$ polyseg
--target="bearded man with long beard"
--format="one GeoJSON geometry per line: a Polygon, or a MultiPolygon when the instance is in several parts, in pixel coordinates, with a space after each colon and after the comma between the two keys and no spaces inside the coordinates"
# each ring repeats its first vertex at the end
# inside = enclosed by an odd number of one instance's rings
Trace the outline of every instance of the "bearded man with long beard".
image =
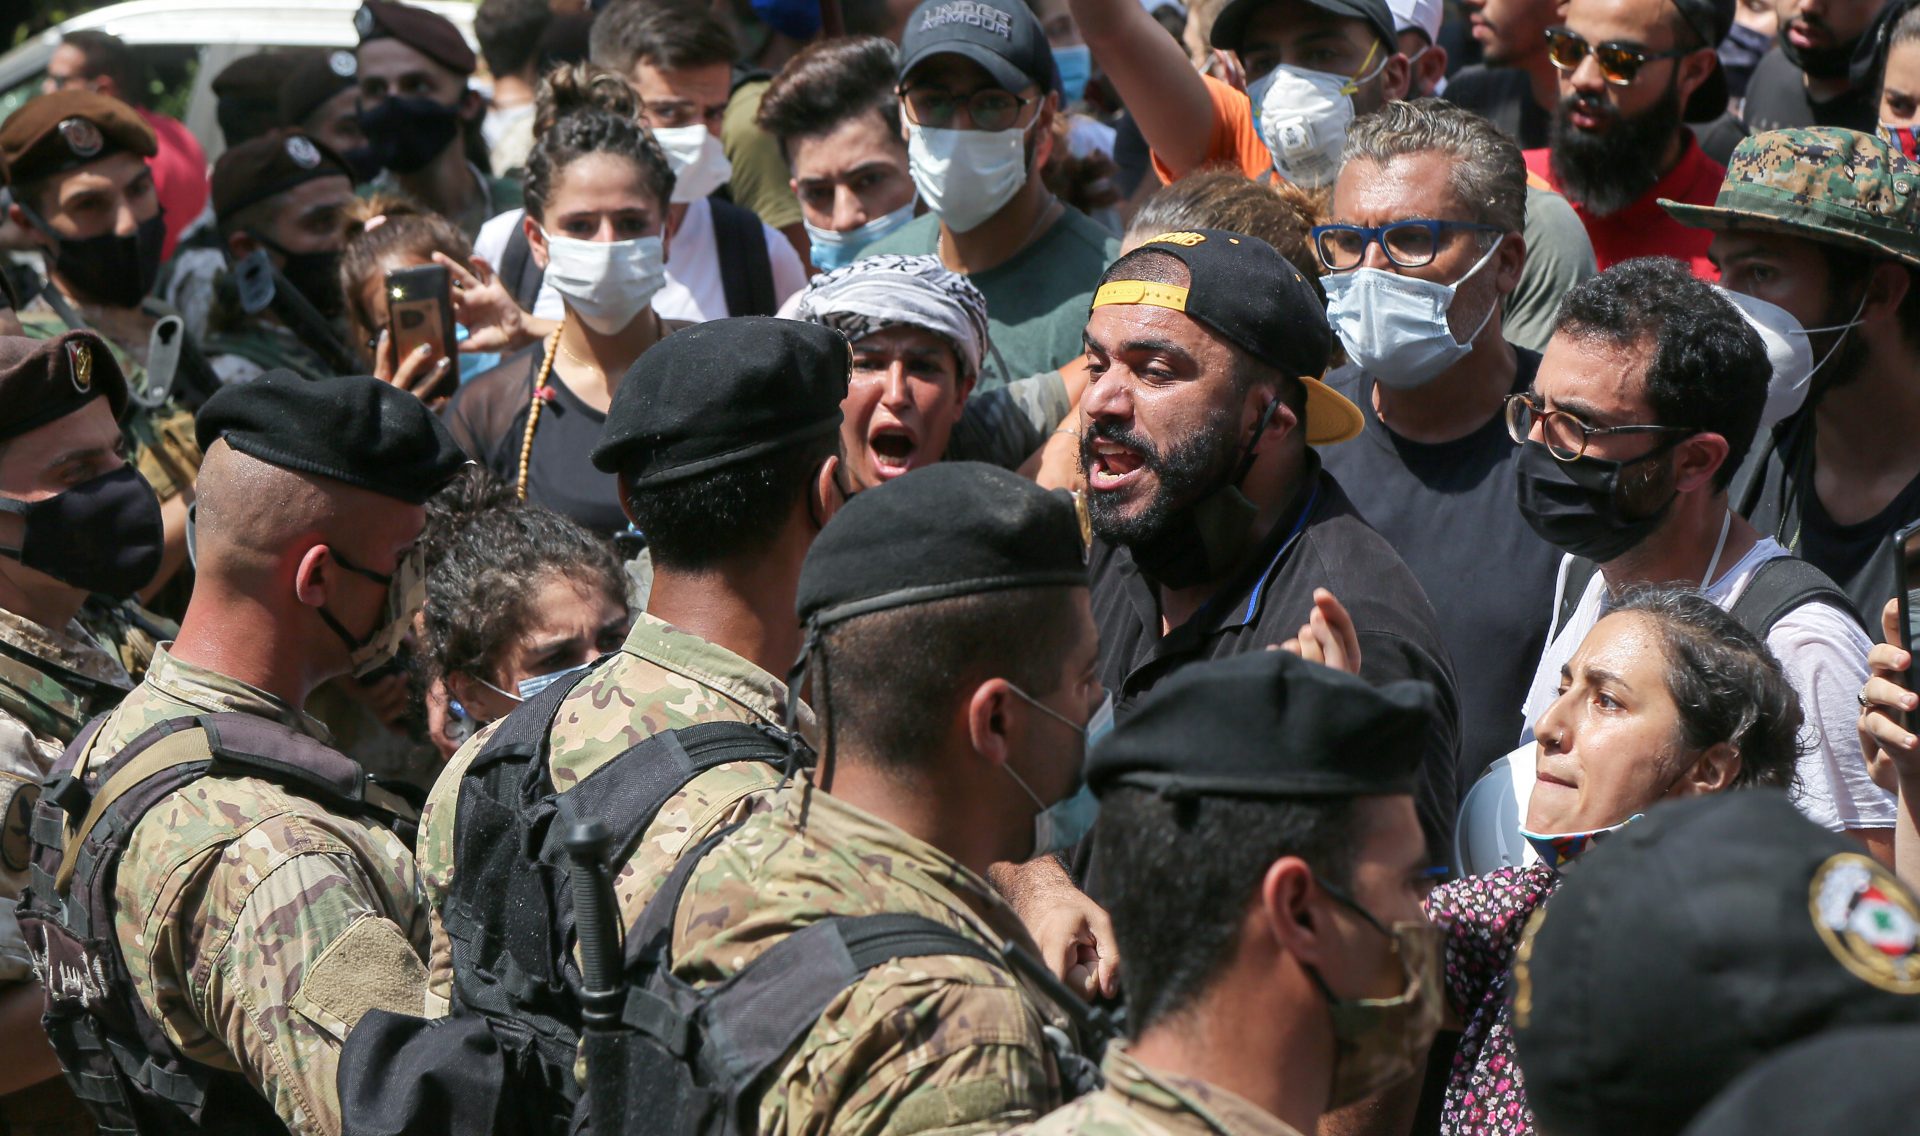
{"type": "Polygon", "coordinates": [[[1640,256],[1667,255],[1687,260],[1697,276],[1714,279],[1705,234],[1675,223],[1655,203],[1661,198],[1708,205],[1725,170],[1702,152],[1686,122],[1711,121],[1727,109],[1727,86],[1714,49],[1732,24],[1733,0],[1569,0],[1564,22],[1547,31],[1549,58],[1559,72],[1559,95],[1547,148],[1526,152],[1527,167],[1573,203],[1588,233],[1599,269],[1640,256]]]}

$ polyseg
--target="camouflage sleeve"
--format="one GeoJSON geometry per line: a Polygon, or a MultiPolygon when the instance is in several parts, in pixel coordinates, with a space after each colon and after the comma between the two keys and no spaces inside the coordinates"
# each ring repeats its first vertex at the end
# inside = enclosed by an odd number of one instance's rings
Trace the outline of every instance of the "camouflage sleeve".
{"type": "Polygon", "coordinates": [[[440,916],[453,878],[454,840],[458,799],[463,776],[497,725],[490,725],[461,746],[438,774],[421,814],[414,852],[428,916],[430,939],[424,1007],[425,1016],[436,1019],[449,1013],[452,993],[452,948],[440,916]]]}
{"type": "Polygon", "coordinates": [[[1020,988],[1005,974],[969,958],[909,959],[875,969],[836,1000],[797,1051],[761,1103],[761,1131],[863,1136],[997,1132],[1035,1120],[1062,1104],[1062,1092],[1040,1020],[1020,988]]]}
{"type": "Polygon", "coordinates": [[[136,447],[131,459],[163,502],[190,491],[203,456],[195,436],[192,414],[170,402],[161,407],[133,415],[128,426],[136,447]]]}
{"type": "Polygon", "coordinates": [[[31,977],[31,963],[14,914],[17,901],[26,884],[30,848],[29,827],[34,805],[38,798],[40,780],[57,754],[49,753],[22,722],[0,712],[0,986],[25,981],[31,977]]]}
{"type": "Polygon", "coordinates": [[[417,1014],[422,1002],[426,972],[407,935],[370,900],[373,890],[350,855],[300,854],[281,862],[254,885],[224,941],[208,943],[193,972],[203,983],[201,1019],[294,1133],[336,1135],[341,1129],[336,1083],[339,1048],[353,1025],[370,1008],[417,1014]]]}

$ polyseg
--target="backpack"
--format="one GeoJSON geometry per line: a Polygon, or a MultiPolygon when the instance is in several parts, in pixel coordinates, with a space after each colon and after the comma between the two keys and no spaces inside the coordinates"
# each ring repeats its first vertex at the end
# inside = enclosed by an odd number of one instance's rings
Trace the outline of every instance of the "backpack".
{"type": "MultiPolygon", "coordinates": [[[[775,315],[779,307],[765,235],[759,215],[718,197],[710,197],[716,252],[728,314],[734,317],[749,315],[775,315]]],[[[532,257],[524,226],[516,226],[511,234],[497,271],[502,281],[522,309],[533,311],[544,277],[544,271],[532,257]]]]}
{"type": "MultiPolygon", "coordinates": [[[[733,830],[715,833],[685,856],[627,934],[623,960],[630,985],[617,994],[619,1010],[611,1028],[588,1027],[584,1038],[588,1090],[574,1121],[573,1133],[608,1136],[672,1133],[676,1136],[751,1136],[758,1131],[759,1102],[788,1055],[838,996],[872,969],[897,959],[933,956],[966,956],[1038,978],[1051,999],[1072,1013],[1077,1001],[1012,942],[994,949],[936,921],[910,913],[827,917],[791,933],[721,984],[694,986],[672,974],[671,939],[684,888],[701,860],[733,830]]],[[[1048,1025],[1047,1037],[1068,1089],[1075,1095],[1099,1086],[1098,1068],[1081,1055],[1064,1032],[1048,1025]]],[[[1072,1015],[1085,1027],[1088,1011],[1072,1015]]]]}
{"type": "MultiPolygon", "coordinates": [[[[1794,556],[1783,556],[1761,563],[1736,601],[1727,610],[1731,616],[1763,643],[1775,625],[1788,614],[1812,602],[1825,602],[1845,612],[1857,625],[1865,626],[1848,595],[1819,568],[1794,556]]],[[[1599,566],[1590,560],[1573,556],[1569,562],[1555,617],[1546,642],[1553,643],[1574,613],[1599,566]]]]}
{"type": "Polygon", "coordinates": [[[355,760],[276,721],[238,711],[167,720],[147,730],[84,779],[74,773],[106,719],[97,717],[66,747],[33,813],[31,877],[16,914],[46,997],[43,1024],[71,1088],[96,1116],[102,1133],[255,1133],[288,1131],[267,1100],[239,1074],[218,1070],[182,1055],[141,1004],[115,934],[114,890],[121,858],[139,821],[153,805],[206,776],[264,779],[342,815],[370,817],[412,840],[401,806],[385,797],[355,760]]]}
{"type": "Polygon", "coordinates": [[[573,1073],[582,1028],[578,968],[572,953],[575,940],[571,864],[560,837],[576,821],[591,817],[605,823],[612,834],[605,854],[613,865],[624,864],[663,804],[698,775],[721,764],[756,760],[777,766],[789,760],[788,746],[772,729],[739,722],[706,723],[653,735],[606,762],[563,794],[555,790],[547,763],[549,733],[562,701],[580,679],[556,683],[508,715],[473,760],[460,782],[453,848],[454,874],[440,914],[453,953],[452,1015],[484,1018],[509,1068],[518,1109],[552,1131],[564,1130],[579,1094],[573,1073]]]}

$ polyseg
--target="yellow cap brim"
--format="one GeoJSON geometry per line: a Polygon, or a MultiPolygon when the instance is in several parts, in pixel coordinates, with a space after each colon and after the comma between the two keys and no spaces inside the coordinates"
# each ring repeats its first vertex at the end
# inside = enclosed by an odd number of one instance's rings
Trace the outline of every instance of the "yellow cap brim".
{"type": "Polygon", "coordinates": [[[1316,446],[1334,445],[1361,435],[1365,426],[1364,416],[1355,404],[1319,379],[1301,377],[1307,395],[1305,431],[1308,444],[1316,446]]]}

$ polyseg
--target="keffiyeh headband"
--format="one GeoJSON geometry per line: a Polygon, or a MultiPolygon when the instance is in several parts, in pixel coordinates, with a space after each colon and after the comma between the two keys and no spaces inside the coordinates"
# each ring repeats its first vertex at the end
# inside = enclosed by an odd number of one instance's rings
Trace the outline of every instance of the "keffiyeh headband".
{"type": "Polygon", "coordinates": [[[951,343],[966,375],[979,375],[982,358],[988,350],[987,302],[981,292],[963,276],[946,268],[937,257],[886,254],[870,256],[816,277],[802,295],[796,315],[801,319],[832,327],[855,341],[888,327],[904,325],[931,331],[951,343]]]}

